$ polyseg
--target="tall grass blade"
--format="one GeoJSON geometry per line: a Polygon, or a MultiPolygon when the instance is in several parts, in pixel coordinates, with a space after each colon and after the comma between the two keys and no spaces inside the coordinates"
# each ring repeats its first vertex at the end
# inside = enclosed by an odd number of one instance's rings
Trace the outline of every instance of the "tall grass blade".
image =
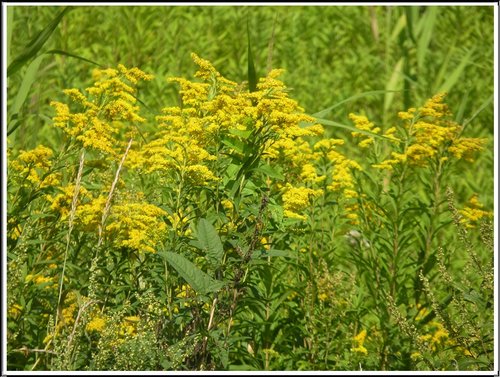
{"type": "Polygon", "coordinates": [[[414,18],[416,17],[415,10],[419,10],[414,7],[405,7],[404,9],[406,17],[407,25],[407,29],[406,27],[408,37],[416,44],[416,42],[414,30],[414,18]]]}
{"type": "Polygon", "coordinates": [[[456,113],[455,117],[455,121],[460,124],[462,122],[464,114],[468,101],[470,93],[470,90],[467,90],[461,100],[460,105],[457,112],[456,113]]]}
{"type": "Polygon", "coordinates": [[[45,44],[59,23],[66,13],[73,9],[69,7],[66,7],[33,39],[32,39],[25,49],[20,55],[16,57],[8,67],[7,76],[11,75],[18,71],[21,67],[27,63],[27,61],[33,58],[45,44]]]}
{"type": "Polygon", "coordinates": [[[248,57],[247,55],[248,63],[248,75],[249,91],[253,93],[256,89],[257,85],[257,80],[255,68],[254,63],[254,59],[252,53],[251,42],[248,19],[247,22],[247,31],[248,53],[248,57]]]}
{"type": "Polygon", "coordinates": [[[12,37],[12,33],[14,16],[14,8],[10,6],[11,7],[8,6],[6,10],[7,10],[7,23],[6,27],[7,31],[6,48],[6,60],[8,66],[10,63],[10,49],[12,37]]]}
{"type": "Polygon", "coordinates": [[[393,71],[389,80],[386,85],[386,92],[384,100],[384,114],[389,109],[392,103],[394,96],[394,92],[399,90],[395,89],[398,88],[403,76],[402,72],[402,68],[404,63],[404,58],[400,58],[394,67],[393,71]]]}
{"type": "Polygon", "coordinates": [[[461,77],[465,69],[470,63],[470,58],[473,53],[473,50],[470,50],[463,58],[460,63],[451,74],[447,77],[446,81],[442,84],[438,91],[439,92],[448,92],[458,81],[461,77]]]}
{"type": "Polygon", "coordinates": [[[269,41],[268,48],[267,64],[266,69],[267,73],[269,73],[272,69],[272,60],[274,47],[275,33],[277,15],[276,15],[273,22],[273,25],[271,37],[269,41]]]}
{"type": "Polygon", "coordinates": [[[18,119],[16,115],[9,120],[10,125],[11,124],[12,124],[9,129],[8,127],[7,136],[8,136],[14,132],[22,123],[21,119],[18,119]]]}
{"type": "Polygon", "coordinates": [[[449,48],[445,57],[444,58],[437,75],[433,81],[432,91],[430,92],[434,93],[438,93],[437,87],[444,81],[444,77],[449,73],[449,69],[448,68],[451,57],[456,48],[454,44],[449,46],[449,48]]]}
{"type": "Polygon", "coordinates": [[[389,39],[391,43],[394,43],[398,37],[400,33],[406,25],[406,19],[405,14],[402,14],[399,18],[391,34],[390,39],[389,39]]]}
{"type": "Polygon", "coordinates": [[[28,95],[33,83],[35,82],[39,67],[42,61],[46,56],[44,53],[33,60],[29,65],[26,71],[22,81],[18,92],[12,106],[10,110],[10,114],[13,115],[18,114],[28,95]]]}
{"type": "Polygon", "coordinates": [[[420,72],[424,64],[430,41],[431,41],[433,33],[433,29],[437,18],[438,11],[438,7],[428,7],[424,16],[419,22],[419,34],[417,44],[417,65],[420,72]]]}

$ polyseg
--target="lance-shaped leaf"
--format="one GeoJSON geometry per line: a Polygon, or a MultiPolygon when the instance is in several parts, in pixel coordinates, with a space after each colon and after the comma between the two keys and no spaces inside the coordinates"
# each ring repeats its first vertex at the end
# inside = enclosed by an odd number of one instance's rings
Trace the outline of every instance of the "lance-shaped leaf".
{"type": "Polygon", "coordinates": [[[222,243],[218,235],[216,230],[210,222],[203,218],[202,217],[199,221],[197,230],[198,236],[199,245],[206,253],[209,260],[213,265],[217,267],[221,264],[224,252],[222,243]]]}
{"type": "Polygon", "coordinates": [[[222,282],[214,279],[194,265],[193,263],[183,256],[172,252],[164,252],[160,254],[164,256],[167,261],[179,274],[197,293],[206,294],[219,290],[225,284],[222,282]]]}

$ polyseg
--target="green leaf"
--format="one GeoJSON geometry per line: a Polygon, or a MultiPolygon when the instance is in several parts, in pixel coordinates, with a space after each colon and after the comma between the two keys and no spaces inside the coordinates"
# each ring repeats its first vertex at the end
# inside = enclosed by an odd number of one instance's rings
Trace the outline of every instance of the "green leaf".
{"type": "Polygon", "coordinates": [[[22,123],[21,119],[19,119],[17,118],[17,114],[13,114],[15,115],[10,119],[9,123],[11,123],[10,127],[8,128],[7,135],[8,136],[16,130],[22,123]]]}
{"type": "Polygon", "coordinates": [[[272,249],[263,253],[263,256],[268,257],[280,257],[293,258],[297,259],[298,257],[297,253],[294,253],[290,251],[284,250],[272,249]]]}
{"type": "Polygon", "coordinates": [[[231,148],[235,151],[242,154],[244,153],[245,144],[242,141],[238,140],[230,139],[225,137],[225,138],[222,139],[222,143],[227,146],[231,148]]]}
{"type": "Polygon", "coordinates": [[[254,171],[259,172],[260,172],[271,178],[274,178],[280,180],[284,180],[284,176],[281,173],[271,166],[267,164],[263,164],[254,169],[254,171]]]}
{"type": "Polygon", "coordinates": [[[283,221],[284,214],[284,210],[282,206],[280,205],[270,203],[269,205],[268,203],[268,208],[270,212],[272,220],[279,224],[283,221]]]}
{"type": "Polygon", "coordinates": [[[479,108],[473,115],[462,123],[462,130],[460,131],[460,135],[462,134],[466,126],[480,114],[485,108],[489,106],[493,106],[494,95],[492,94],[479,108]]]}
{"type": "Polygon", "coordinates": [[[252,131],[250,130],[244,130],[234,129],[230,129],[229,132],[231,134],[242,138],[243,139],[247,139],[252,133],[252,131]]]}
{"type": "Polygon", "coordinates": [[[203,218],[200,218],[197,229],[199,245],[206,252],[209,259],[212,264],[217,267],[221,265],[224,252],[222,243],[218,235],[216,230],[210,222],[203,218]]]}
{"type": "Polygon", "coordinates": [[[67,12],[72,9],[69,7],[65,7],[38,35],[34,38],[29,43],[21,54],[16,57],[8,67],[7,76],[11,75],[18,71],[26,62],[35,56],[43,46],[46,42],[61,20],[67,12]]]}
{"type": "Polygon", "coordinates": [[[481,295],[476,291],[472,289],[468,292],[463,292],[462,295],[464,300],[471,302],[475,304],[480,308],[484,308],[486,305],[485,301],[481,295]]]}
{"type": "Polygon", "coordinates": [[[167,261],[179,274],[196,292],[203,294],[207,294],[211,292],[215,292],[221,288],[224,284],[223,282],[212,279],[209,275],[202,271],[191,262],[183,256],[172,252],[160,252],[159,254],[164,257],[167,261]]]}

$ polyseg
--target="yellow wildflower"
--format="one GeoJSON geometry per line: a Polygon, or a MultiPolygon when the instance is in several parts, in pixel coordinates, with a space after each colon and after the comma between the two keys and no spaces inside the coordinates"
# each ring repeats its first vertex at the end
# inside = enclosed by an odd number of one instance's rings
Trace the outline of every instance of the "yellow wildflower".
{"type": "Polygon", "coordinates": [[[14,304],[9,308],[8,313],[8,315],[13,318],[16,319],[19,317],[23,310],[22,306],[18,304],[14,304]]]}
{"type": "Polygon", "coordinates": [[[50,148],[40,145],[35,148],[27,151],[21,150],[17,159],[10,162],[10,167],[15,170],[18,178],[23,186],[39,185],[39,187],[48,187],[59,183],[60,173],[55,173],[47,174],[52,166],[52,160],[53,152],[50,148]]]}
{"type": "Polygon", "coordinates": [[[419,114],[422,116],[429,116],[437,118],[440,118],[446,115],[450,115],[446,104],[443,103],[444,98],[448,93],[438,93],[428,100],[426,102],[419,110],[419,114]]]}
{"type": "Polygon", "coordinates": [[[88,102],[86,96],[79,90],[74,88],[72,89],[67,89],[63,90],[63,93],[70,97],[73,101],[81,104],[84,105],[88,102]]]}
{"type": "Polygon", "coordinates": [[[261,238],[261,243],[263,246],[265,250],[270,250],[271,246],[267,238],[266,237],[262,237],[264,238],[261,238]]]}
{"type": "Polygon", "coordinates": [[[414,118],[415,117],[416,109],[417,108],[411,108],[407,110],[409,111],[403,112],[399,112],[398,115],[399,118],[405,120],[410,120],[414,118]]]}
{"type": "Polygon", "coordinates": [[[148,203],[140,202],[131,202],[127,203],[117,203],[112,206],[105,233],[112,237],[113,242],[117,245],[144,252],[156,252],[156,247],[164,235],[166,228],[166,223],[160,218],[166,215],[166,212],[160,208],[148,203]]]}
{"type": "Polygon", "coordinates": [[[185,173],[186,171],[186,176],[191,183],[195,185],[206,185],[210,181],[219,180],[212,172],[209,168],[204,165],[195,164],[197,165],[192,165],[187,167],[185,173]]]}
{"type": "Polygon", "coordinates": [[[472,162],[473,158],[472,156],[474,152],[480,151],[483,149],[487,139],[471,138],[457,138],[459,139],[454,139],[452,145],[447,149],[455,158],[459,159],[463,158],[467,161],[472,162]]]}
{"type": "MultiPolygon", "coordinates": [[[[351,113],[350,112],[349,117],[354,123],[356,128],[360,130],[365,131],[371,132],[377,134],[380,132],[380,128],[377,127],[375,128],[373,123],[369,121],[366,116],[358,115],[351,113]]],[[[363,138],[357,145],[361,148],[366,148],[374,143],[374,138],[363,133],[357,132],[351,132],[353,137],[363,138]]]]}
{"type": "Polygon", "coordinates": [[[100,316],[95,316],[86,326],[86,330],[90,332],[94,331],[99,333],[103,331],[106,325],[106,320],[105,318],[100,316]]]}
{"type": "MultiPolygon", "coordinates": [[[[146,120],[138,115],[139,107],[135,105],[136,99],[133,95],[136,91],[135,86],[139,80],[149,80],[153,78],[136,68],[128,69],[119,64],[118,70],[112,69],[98,70],[94,71],[95,82],[93,86],[85,90],[86,95],[77,89],[67,89],[63,91],[70,99],[83,107],[83,112],[77,113],[71,113],[69,106],[60,102],[52,102],[51,104],[54,108],[56,113],[53,118],[54,126],[61,128],[64,132],[82,143],[84,147],[94,149],[116,157],[122,153],[123,143],[119,138],[120,132],[126,125],[122,122],[137,123],[143,122],[146,120]]],[[[129,130],[132,134],[137,131],[133,127],[129,130]]],[[[124,137],[130,137],[129,133],[125,133],[124,137]]]]}
{"type": "Polygon", "coordinates": [[[224,199],[220,201],[224,209],[228,212],[232,211],[234,207],[234,205],[232,201],[228,199],[224,199]]]}
{"type": "Polygon", "coordinates": [[[305,182],[309,182],[318,183],[325,180],[327,176],[321,175],[321,176],[317,174],[317,171],[313,164],[307,163],[303,165],[302,166],[302,171],[300,175],[303,181],[305,182]]]}
{"type": "MultiPolygon", "coordinates": [[[[45,198],[51,203],[50,207],[52,211],[58,212],[61,216],[61,220],[64,221],[67,217],[71,208],[72,203],[75,189],[75,185],[71,184],[70,185],[59,187],[58,188],[62,193],[58,194],[54,197],[51,195],[47,195],[45,198]]],[[[88,192],[82,185],[79,189],[77,205],[81,202],[82,198],[88,197],[88,192]]]]}
{"type": "Polygon", "coordinates": [[[119,330],[119,335],[122,337],[137,336],[138,324],[140,320],[141,319],[137,316],[130,316],[128,317],[124,317],[120,325],[119,330]]]}
{"type": "MultiPolygon", "coordinates": [[[[406,142],[404,150],[397,152],[391,152],[392,157],[371,166],[380,169],[393,170],[395,165],[407,162],[412,165],[423,167],[428,165],[430,161],[436,158],[443,162],[448,160],[447,152],[457,159],[463,158],[468,161],[472,161],[472,155],[483,147],[485,140],[476,138],[461,138],[460,133],[462,127],[450,120],[443,119],[451,114],[443,100],[446,94],[442,93],[436,95],[427,101],[418,111],[413,108],[399,114],[400,119],[409,119],[413,121],[404,123],[409,137],[406,142]]],[[[400,139],[394,137],[395,132],[394,128],[390,128],[385,135],[396,142],[400,139]]]]}
{"type": "Polygon", "coordinates": [[[417,360],[421,357],[421,353],[419,352],[413,352],[410,356],[412,360],[416,361],[417,360]]]}
{"type": "Polygon", "coordinates": [[[285,216],[298,219],[305,220],[307,219],[307,216],[299,214],[310,205],[310,199],[321,196],[324,192],[320,189],[316,190],[304,187],[294,187],[288,184],[286,191],[283,195],[284,211],[285,216]]]}
{"type": "Polygon", "coordinates": [[[483,204],[480,203],[478,199],[478,195],[474,194],[469,200],[468,204],[461,210],[458,211],[462,216],[461,222],[468,228],[472,228],[476,227],[481,220],[485,218],[492,218],[494,214],[490,211],[485,211],[483,208],[483,204]]]}
{"type": "Polygon", "coordinates": [[[353,339],[359,344],[363,344],[365,340],[367,335],[367,331],[364,329],[356,335],[353,339]]]}
{"type": "Polygon", "coordinates": [[[356,353],[360,353],[365,355],[369,354],[365,346],[364,348],[364,343],[367,335],[367,331],[364,329],[354,337],[353,340],[356,344],[356,347],[351,348],[351,351],[356,353]]]}
{"type": "Polygon", "coordinates": [[[351,351],[354,352],[360,353],[365,355],[369,354],[368,353],[367,349],[363,346],[359,346],[357,347],[351,348],[351,351]]]}

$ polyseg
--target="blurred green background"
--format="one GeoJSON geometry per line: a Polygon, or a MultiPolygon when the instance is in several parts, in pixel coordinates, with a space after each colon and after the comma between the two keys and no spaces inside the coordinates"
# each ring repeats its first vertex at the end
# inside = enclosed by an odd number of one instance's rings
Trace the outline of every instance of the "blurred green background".
{"type": "MultiPolygon", "coordinates": [[[[141,87],[139,97],[149,109],[151,118],[163,107],[178,104],[177,86],[166,82],[166,77],[178,76],[192,78],[196,68],[190,57],[191,51],[211,61],[225,77],[239,82],[247,79],[248,39],[251,44],[258,77],[265,75],[270,66],[287,70],[281,78],[291,90],[291,97],[297,100],[307,113],[314,114],[337,104],[331,111],[323,112],[320,116],[344,124],[349,124],[348,113],[353,112],[365,114],[378,125],[387,128],[396,120],[397,112],[422,105],[426,99],[443,90],[449,92],[447,102],[460,123],[467,122],[465,134],[472,137],[485,137],[489,138],[488,151],[476,163],[481,165],[480,177],[464,177],[476,192],[484,191],[484,186],[493,188],[493,90],[494,6],[303,6],[208,6],[75,6],[62,17],[42,47],[15,72],[8,75],[9,145],[14,150],[31,148],[41,143],[57,147],[59,134],[48,126],[53,112],[49,105],[51,100],[64,100],[63,89],[76,87],[83,89],[91,84],[91,71],[97,65],[66,55],[72,54],[107,67],[115,67],[120,62],[128,67],[135,66],[155,75],[155,80],[141,87]]],[[[12,63],[65,7],[59,6],[8,6],[8,64],[12,63]]],[[[350,139],[350,133],[343,129],[328,129],[328,135],[350,139]]],[[[352,143],[352,157],[362,157],[352,143]]]]}

